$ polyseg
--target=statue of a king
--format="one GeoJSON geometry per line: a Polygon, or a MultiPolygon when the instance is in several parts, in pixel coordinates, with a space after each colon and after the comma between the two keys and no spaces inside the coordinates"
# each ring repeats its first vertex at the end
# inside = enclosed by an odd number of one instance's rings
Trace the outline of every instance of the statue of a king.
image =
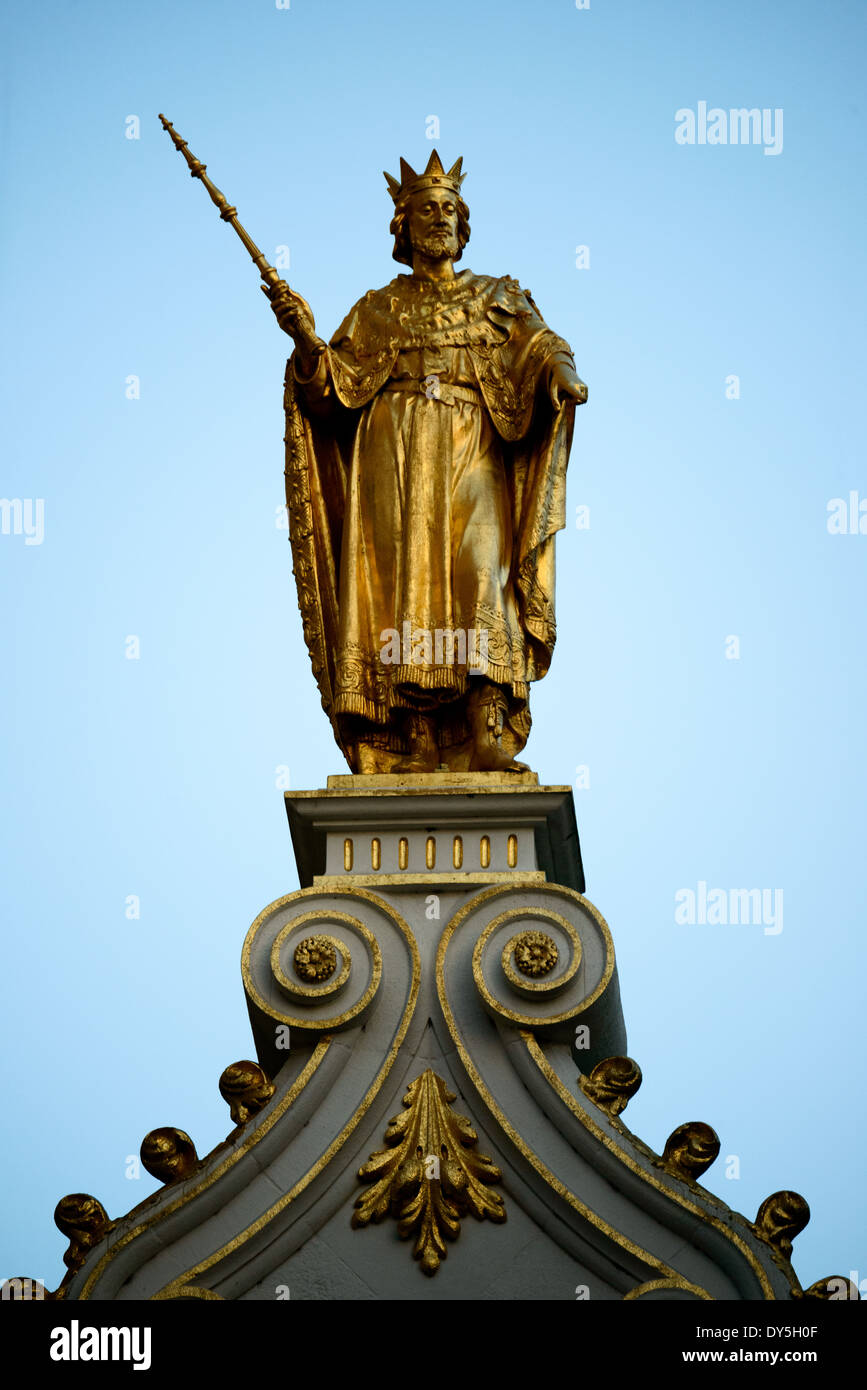
{"type": "Polygon", "coordinates": [[[470,237],[469,211],[461,195],[461,158],[446,172],[435,150],[421,175],[401,159],[401,180],[385,175],[393,202],[394,259],[412,269],[359,299],[328,344],[318,338],[308,302],[281,281],[268,291],[278,322],[296,343],[286,371],[286,493],[295,573],[305,635],[319,689],[338,743],[354,772],[521,771],[525,765],[514,760],[530,735],[529,683],[546,675],[555,641],[554,537],[565,524],[565,479],[575,407],[588,398],[567,343],[546,326],[529,292],[510,279],[454,270],[470,237]]]}

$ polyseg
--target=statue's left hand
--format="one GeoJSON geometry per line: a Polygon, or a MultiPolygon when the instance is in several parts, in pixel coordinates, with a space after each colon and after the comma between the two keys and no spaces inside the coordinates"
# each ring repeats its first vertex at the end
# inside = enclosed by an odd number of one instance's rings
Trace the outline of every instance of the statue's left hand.
{"type": "Polygon", "coordinates": [[[557,360],[553,363],[550,370],[548,389],[550,400],[555,410],[559,409],[564,399],[571,398],[578,404],[584,404],[588,398],[588,388],[567,362],[557,360]]]}

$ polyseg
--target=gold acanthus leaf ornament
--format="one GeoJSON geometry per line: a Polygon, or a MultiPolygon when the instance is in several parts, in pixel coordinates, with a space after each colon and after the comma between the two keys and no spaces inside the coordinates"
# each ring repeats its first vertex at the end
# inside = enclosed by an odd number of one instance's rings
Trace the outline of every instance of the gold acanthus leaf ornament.
{"type": "Polygon", "coordinates": [[[393,1117],[385,1133],[386,1149],[375,1152],[359,1171],[359,1177],[372,1186],[357,1199],[351,1223],[355,1228],[383,1220],[390,1212],[397,1220],[400,1237],[417,1236],[413,1253],[426,1275],[434,1275],[447,1254],[446,1241],[458,1238],[461,1218],[470,1212],[477,1218],[501,1223],[507,1218],[503,1196],[489,1190],[489,1185],[501,1181],[502,1174],[489,1157],[475,1152],[478,1137],[467,1118],[452,1111],[451,1103],[456,1097],[430,1068],[410,1084],[403,1099],[404,1111],[393,1117]]]}

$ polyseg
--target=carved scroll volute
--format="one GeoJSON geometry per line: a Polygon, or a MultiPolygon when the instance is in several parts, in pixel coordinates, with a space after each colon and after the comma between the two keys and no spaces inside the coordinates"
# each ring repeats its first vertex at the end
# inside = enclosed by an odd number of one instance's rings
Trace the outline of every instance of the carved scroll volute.
{"type": "Polygon", "coordinates": [[[103,1238],[113,1225],[100,1201],[90,1194],[77,1193],[64,1196],[57,1205],[54,1214],[54,1221],[60,1231],[71,1242],[63,1257],[64,1262],[70,1274],[75,1273],[81,1266],[89,1253],[103,1238]]]}
{"type": "Polygon", "coordinates": [[[247,1060],[241,1060],[228,1066],[221,1075],[219,1081],[220,1094],[229,1106],[231,1118],[236,1127],[243,1126],[266,1106],[275,1093],[275,1087],[265,1071],[258,1063],[247,1060]]]}
{"type": "Polygon", "coordinates": [[[362,890],[316,893],[304,890],[273,902],[257,917],[246,936],[242,956],[242,974],[260,1060],[274,1076],[285,1062],[291,1037],[310,1043],[361,1024],[375,1006],[382,974],[382,952],[376,932],[362,919],[367,918],[388,930],[388,918],[403,920],[362,890]]]}
{"type": "Polygon", "coordinates": [[[526,887],[498,887],[481,891],[455,914],[444,933],[438,958],[439,990],[448,1006],[448,995],[469,964],[483,1008],[501,1025],[532,1031],[535,1036],[569,1044],[579,1067],[588,1069],[626,1047],[611,935],[605,920],[588,899],[568,888],[548,883],[526,887]]]}
{"type": "Polygon", "coordinates": [[[186,1132],[172,1127],[162,1127],[149,1132],[142,1142],[140,1153],[142,1163],[148,1173],[164,1184],[183,1180],[194,1172],[199,1162],[194,1143],[186,1132]]]}
{"type": "Polygon", "coordinates": [[[805,1290],[792,1288],[792,1297],[796,1299],[811,1299],[837,1301],[861,1301],[861,1296],[858,1286],[846,1276],[836,1275],[827,1277],[815,1282],[805,1290]]]}
{"type": "Polygon", "coordinates": [[[672,1175],[688,1182],[697,1182],[718,1156],[721,1142],[712,1127],[702,1122],[687,1122],[673,1131],[666,1142],[660,1165],[672,1175]]]}
{"type": "Polygon", "coordinates": [[[613,1057],[602,1060],[594,1067],[588,1076],[579,1076],[579,1087],[587,1097],[612,1117],[619,1115],[641,1086],[642,1074],[638,1064],[628,1057],[613,1057]]]}
{"type": "Polygon", "coordinates": [[[793,1239],[809,1224],[810,1208],[805,1198],[796,1192],[789,1190],[783,1190],[771,1195],[763,1201],[758,1211],[754,1225],[757,1235],[767,1243],[780,1255],[788,1260],[791,1256],[793,1239]]]}

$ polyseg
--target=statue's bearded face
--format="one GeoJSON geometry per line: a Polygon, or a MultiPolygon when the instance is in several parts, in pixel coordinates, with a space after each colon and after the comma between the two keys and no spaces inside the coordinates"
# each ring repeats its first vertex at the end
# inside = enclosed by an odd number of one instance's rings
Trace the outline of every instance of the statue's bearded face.
{"type": "Polygon", "coordinates": [[[410,242],[413,250],[433,259],[453,259],[459,252],[457,197],[447,189],[428,189],[414,195],[410,202],[407,215],[410,242]]]}

